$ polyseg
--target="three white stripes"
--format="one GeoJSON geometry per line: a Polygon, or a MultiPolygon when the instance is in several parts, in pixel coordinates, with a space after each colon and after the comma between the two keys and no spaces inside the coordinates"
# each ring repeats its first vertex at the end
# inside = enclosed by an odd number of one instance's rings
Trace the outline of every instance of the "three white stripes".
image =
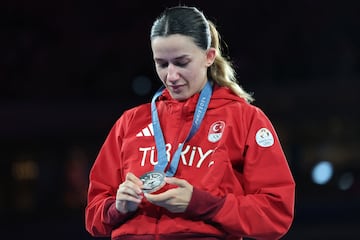
{"type": "Polygon", "coordinates": [[[153,126],[151,122],[150,124],[137,134],[136,137],[150,136],[154,136],[153,126]]]}

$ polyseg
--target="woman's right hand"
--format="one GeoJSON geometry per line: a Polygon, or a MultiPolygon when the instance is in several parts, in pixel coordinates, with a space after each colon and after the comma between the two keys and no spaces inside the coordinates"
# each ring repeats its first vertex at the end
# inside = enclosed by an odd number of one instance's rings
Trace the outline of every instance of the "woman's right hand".
{"type": "Polygon", "coordinates": [[[122,183],[119,186],[117,191],[116,200],[116,209],[120,212],[124,214],[130,212],[137,211],[136,210],[141,202],[143,197],[143,193],[141,189],[143,182],[137,177],[132,173],[128,173],[126,176],[126,180],[122,183]]]}

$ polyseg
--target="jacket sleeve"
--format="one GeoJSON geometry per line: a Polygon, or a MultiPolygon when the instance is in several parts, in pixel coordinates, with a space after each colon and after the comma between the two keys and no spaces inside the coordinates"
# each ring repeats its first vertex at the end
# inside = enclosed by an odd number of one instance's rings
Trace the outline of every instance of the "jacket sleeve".
{"type": "Polygon", "coordinates": [[[99,152],[99,153],[90,171],[87,204],[85,211],[85,222],[86,230],[93,236],[110,236],[113,228],[121,224],[129,216],[126,214],[122,214],[116,210],[115,204],[116,192],[119,184],[124,180],[121,171],[121,157],[120,150],[122,138],[122,132],[121,127],[124,120],[122,116],[115,124],[112,128],[99,152]]]}
{"type": "Polygon", "coordinates": [[[219,223],[228,232],[234,235],[248,236],[258,239],[277,239],[284,235],[288,230],[292,222],[294,213],[295,183],[291,173],[285,156],[276,133],[270,121],[260,109],[253,107],[252,114],[246,115],[243,124],[248,128],[245,146],[243,170],[238,180],[242,183],[244,190],[244,195],[238,195],[230,194],[226,196],[223,206],[212,220],[219,223]]]}
{"type": "Polygon", "coordinates": [[[188,211],[199,216],[204,220],[213,222],[220,225],[223,230],[233,236],[244,237],[248,237],[258,239],[278,239],[286,233],[290,227],[293,219],[294,209],[294,204],[295,184],[286,159],[278,138],[272,125],[268,119],[261,110],[255,108],[254,112],[246,119],[242,123],[246,138],[245,149],[243,156],[243,168],[235,174],[243,189],[243,194],[228,193],[225,197],[220,198],[210,194],[211,193],[194,189],[194,196],[190,203],[188,211]],[[194,198],[201,199],[201,204],[194,198]]]}

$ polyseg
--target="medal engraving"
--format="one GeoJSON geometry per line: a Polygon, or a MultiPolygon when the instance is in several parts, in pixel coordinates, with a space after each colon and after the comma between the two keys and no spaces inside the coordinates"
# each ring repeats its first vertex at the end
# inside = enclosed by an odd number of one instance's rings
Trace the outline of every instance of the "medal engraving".
{"type": "Polygon", "coordinates": [[[143,183],[143,189],[142,187],[143,192],[147,193],[151,193],[156,191],[158,190],[165,185],[165,174],[161,172],[157,171],[151,171],[153,172],[149,172],[141,176],[140,179],[143,183]]]}

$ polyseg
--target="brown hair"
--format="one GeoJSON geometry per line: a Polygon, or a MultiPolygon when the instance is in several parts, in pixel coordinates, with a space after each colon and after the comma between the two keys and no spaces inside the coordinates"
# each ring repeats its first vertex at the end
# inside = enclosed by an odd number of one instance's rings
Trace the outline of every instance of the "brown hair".
{"type": "Polygon", "coordinates": [[[215,25],[211,21],[207,20],[203,13],[194,7],[178,6],[166,9],[154,23],[151,29],[150,39],[160,36],[162,37],[174,34],[180,34],[186,36],[191,37],[196,45],[205,50],[209,49],[211,47],[216,49],[216,55],[214,63],[209,67],[208,72],[212,80],[221,86],[227,87],[237,95],[243,98],[248,102],[252,102],[254,100],[252,96],[243,89],[238,83],[235,72],[231,62],[229,61],[223,56],[221,44],[221,39],[215,25]]]}

